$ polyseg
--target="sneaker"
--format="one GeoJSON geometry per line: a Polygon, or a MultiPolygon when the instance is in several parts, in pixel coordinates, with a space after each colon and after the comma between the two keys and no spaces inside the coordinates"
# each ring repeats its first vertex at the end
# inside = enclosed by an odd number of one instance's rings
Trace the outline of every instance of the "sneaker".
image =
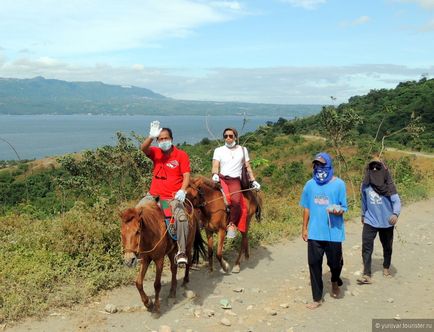
{"type": "Polygon", "coordinates": [[[236,235],[237,227],[232,223],[228,225],[227,230],[227,238],[232,239],[236,237],[236,235]]]}
{"type": "Polygon", "coordinates": [[[182,252],[179,252],[175,257],[175,263],[179,266],[185,266],[188,262],[188,260],[186,254],[182,252]]]}

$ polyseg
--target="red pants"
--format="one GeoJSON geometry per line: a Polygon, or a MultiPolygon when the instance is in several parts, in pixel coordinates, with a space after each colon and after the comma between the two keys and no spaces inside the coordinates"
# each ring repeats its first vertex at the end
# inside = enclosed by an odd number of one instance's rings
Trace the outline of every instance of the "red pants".
{"type": "Polygon", "coordinates": [[[242,190],[241,189],[240,178],[224,177],[224,180],[228,187],[228,188],[230,195],[231,204],[229,221],[233,223],[238,226],[240,219],[242,211],[241,205],[242,193],[238,191],[242,190]]]}

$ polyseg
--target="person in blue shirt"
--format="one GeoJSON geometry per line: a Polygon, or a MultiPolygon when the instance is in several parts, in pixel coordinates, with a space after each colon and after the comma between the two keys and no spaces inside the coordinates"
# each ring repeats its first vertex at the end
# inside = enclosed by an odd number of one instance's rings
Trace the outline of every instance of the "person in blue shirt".
{"type": "Polygon", "coordinates": [[[338,298],[340,292],[339,288],[343,283],[340,277],[343,265],[342,244],[345,238],[345,231],[343,215],[347,210],[346,187],[344,181],[334,175],[334,171],[332,163],[332,158],[326,153],[322,152],[317,154],[312,162],[313,166],[313,178],[306,182],[301,196],[300,205],[304,208],[303,213],[302,239],[308,243],[308,261],[313,299],[313,302],[306,306],[310,309],[314,309],[320,306],[323,300],[323,292],[322,269],[323,257],[326,253],[327,263],[331,272],[332,296],[338,298]]]}
{"type": "Polygon", "coordinates": [[[362,256],[364,268],[363,276],[357,280],[362,284],[370,284],[372,281],[371,261],[374,245],[375,238],[378,232],[383,249],[383,275],[386,277],[391,277],[390,270],[392,251],[394,228],[397,222],[401,209],[401,202],[391,175],[385,163],[378,159],[368,162],[365,171],[364,178],[361,189],[361,223],[363,224],[362,239],[362,256]]]}

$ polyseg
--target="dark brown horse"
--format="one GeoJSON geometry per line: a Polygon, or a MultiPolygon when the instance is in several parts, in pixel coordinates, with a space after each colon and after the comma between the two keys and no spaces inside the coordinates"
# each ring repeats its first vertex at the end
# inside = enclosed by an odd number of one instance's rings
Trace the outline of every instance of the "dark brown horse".
{"type": "MultiPolygon", "coordinates": [[[[165,255],[169,257],[171,273],[171,284],[169,297],[176,298],[176,293],[177,281],[176,277],[177,271],[177,266],[174,261],[175,254],[177,253],[177,242],[171,238],[167,232],[163,212],[155,202],[151,202],[143,206],[127,209],[121,213],[121,235],[124,252],[124,263],[128,266],[133,266],[140,259],[141,264],[139,272],[136,278],[136,286],[140,294],[142,302],[149,311],[159,314],[160,310],[160,304],[159,295],[161,288],[161,279],[163,268],[165,255]],[[154,303],[145,293],[143,287],[143,281],[149,265],[153,260],[156,267],[156,274],[154,284],[155,296],[154,303]]],[[[199,253],[205,254],[204,242],[201,236],[199,228],[199,220],[194,209],[189,216],[189,231],[186,252],[188,259],[188,263],[186,267],[182,285],[185,286],[189,281],[189,273],[190,265],[198,261],[199,253]],[[192,257],[192,248],[194,245],[194,252],[192,257]]]]}
{"type": "MultiPolygon", "coordinates": [[[[218,233],[218,243],[216,256],[222,268],[225,272],[229,272],[229,265],[223,257],[223,246],[226,235],[226,231],[229,219],[228,210],[219,185],[202,176],[191,179],[190,185],[187,189],[187,197],[192,203],[195,209],[199,210],[199,216],[202,222],[206,232],[208,245],[208,258],[210,271],[213,271],[213,234],[218,233]]],[[[233,274],[240,272],[240,264],[243,253],[246,259],[249,259],[248,233],[248,227],[251,219],[255,215],[257,220],[260,220],[262,200],[260,192],[249,190],[245,190],[243,194],[247,204],[247,228],[245,232],[241,232],[242,236],[239,253],[232,270],[233,274]]]]}

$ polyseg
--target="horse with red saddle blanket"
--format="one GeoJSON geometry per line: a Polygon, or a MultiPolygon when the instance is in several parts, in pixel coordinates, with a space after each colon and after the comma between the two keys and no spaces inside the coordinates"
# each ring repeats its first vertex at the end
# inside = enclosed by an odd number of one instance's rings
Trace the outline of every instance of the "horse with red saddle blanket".
{"type": "MultiPolygon", "coordinates": [[[[222,268],[225,272],[229,272],[229,265],[223,257],[223,246],[229,221],[230,197],[231,193],[222,191],[222,186],[202,176],[198,176],[190,180],[190,184],[187,190],[187,197],[191,202],[194,208],[199,211],[199,216],[205,229],[208,243],[208,258],[210,271],[213,271],[213,234],[218,233],[218,243],[216,256],[222,268]]],[[[239,273],[242,254],[247,260],[249,257],[248,234],[249,223],[254,215],[258,221],[260,221],[262,200],[261,193],[252,189],[241,190],[243,191],[242,211],[240,221],[237,226],[242,236],[239,253],[232,270],[233,273],[239,273]]]]}

